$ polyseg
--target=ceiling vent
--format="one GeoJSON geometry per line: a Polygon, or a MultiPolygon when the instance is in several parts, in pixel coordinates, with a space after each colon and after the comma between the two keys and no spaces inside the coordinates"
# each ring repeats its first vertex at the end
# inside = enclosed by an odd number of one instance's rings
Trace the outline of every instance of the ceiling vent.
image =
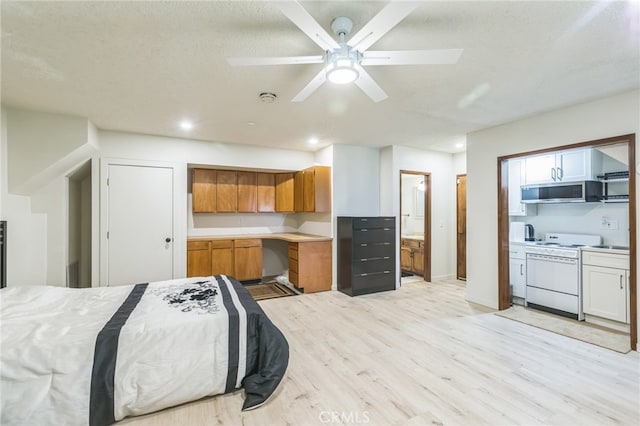
{"type": "Polygon", "coordinates": [[[277,97],[277,95],[271,92],[261,92],[259,96],[261,102],[266,103],[272,103],[276,101],[277,97]]]}

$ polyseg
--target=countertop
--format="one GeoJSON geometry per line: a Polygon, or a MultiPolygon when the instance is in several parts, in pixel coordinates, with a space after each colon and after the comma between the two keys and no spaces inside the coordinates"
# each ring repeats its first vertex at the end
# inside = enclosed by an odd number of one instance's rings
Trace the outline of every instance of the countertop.
{"type": "Polygon", "coordinates": [[[611,245],[604,245],[600,246],[588,246],[582,247],[582,251],[590,251],[610,253],[618,254],[629,255],[630,251],[628,247],[623,246],[611,245]]]}
{"type": "Polygon", "coordinates": [[[403,235],[402,234],[401,239],[406,239],[415,240],[424,241],[424,236],[408,235],[403,235]]]}
{"type": "Polygon", "coordinates": [[[187,241],[220,240],[230,240],[253,239],[274,239],[292,242],[304,242],[327,241],[331,241],[332,237],[301,233],[267,233],[265,234],[245,234],[223,235],[195,236],[191,236],[187,237],[187,241]]]}

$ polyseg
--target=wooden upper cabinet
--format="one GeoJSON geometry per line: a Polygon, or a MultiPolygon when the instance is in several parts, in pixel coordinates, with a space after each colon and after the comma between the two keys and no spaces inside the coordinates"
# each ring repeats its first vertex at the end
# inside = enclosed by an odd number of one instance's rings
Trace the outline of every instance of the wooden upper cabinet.
{"type": "Polygon", "coordinates": [[[275,212],[294,212],[294,173],[279,173],[275,175],[275,212]]]}
{"type": "Polygon", "coordinates": [[[216,212],[236,212],[237,208],[237,172],[233,171],[225,171],[217,170],[217,182],[216,189],[217,193],[216,202],[216,212]]]}
{"type": "Polygon", "coordinates": [[[276,197],[275,192],[275,174],[271,173],[257,173],[257,212],[275,212],[275,201],[276,197]]]}
{"type": "Polygon", "coordinates": [[[330,168],[325,166],[314,166],[303,171],[297,172],[295,176],[295,212],[331,212],[331,179],[330,168]]]}
{"type": "Polygon", "coordinates": [[[237,212],[257,212],[257,172],[237,172],[237,212]]]}
{"type": "Polygon", "coordinates": [[[211,212],[216,212],[216,171],[207,169],[192,169],[192,210],[194,213],[211,212]]]}

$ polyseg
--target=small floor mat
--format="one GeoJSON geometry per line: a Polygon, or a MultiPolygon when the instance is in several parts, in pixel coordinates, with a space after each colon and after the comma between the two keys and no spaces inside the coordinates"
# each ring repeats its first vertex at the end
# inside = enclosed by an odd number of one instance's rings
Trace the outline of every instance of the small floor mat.
{"type": "Polygon", "coordinates": [[[630,335],[622,332],[611,330],[588,323],[582,321],[578,321],[521,306],[513,306],[507,310],[495,312],[496,315],[536,327],[562,335],[622,353],[628,353],[630,350],[630,335]]]}
{"type": "Polygon", "coordinates": [[[270,299],[274,298],[290,296],[296,295],[297,293],[288,287],[278,283],[275,282],[271,283],[265,283],[249,285],[246,285],[245,288],[251,295],[255,301],[270,299]]]}

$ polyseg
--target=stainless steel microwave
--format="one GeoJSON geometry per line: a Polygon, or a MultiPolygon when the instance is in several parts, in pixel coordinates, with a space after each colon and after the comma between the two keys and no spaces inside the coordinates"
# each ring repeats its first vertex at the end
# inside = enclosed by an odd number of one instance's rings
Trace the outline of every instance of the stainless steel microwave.
{"type": "Polygon", "coordinates": [[[602,199],[603,191],[603,186],[601,182],[595,181],[581,181],[577,182],[557,183],[531,185],[525,185],[521,186],[521,203],[557,203],[580,202],[598,202],[602,199]]]}

